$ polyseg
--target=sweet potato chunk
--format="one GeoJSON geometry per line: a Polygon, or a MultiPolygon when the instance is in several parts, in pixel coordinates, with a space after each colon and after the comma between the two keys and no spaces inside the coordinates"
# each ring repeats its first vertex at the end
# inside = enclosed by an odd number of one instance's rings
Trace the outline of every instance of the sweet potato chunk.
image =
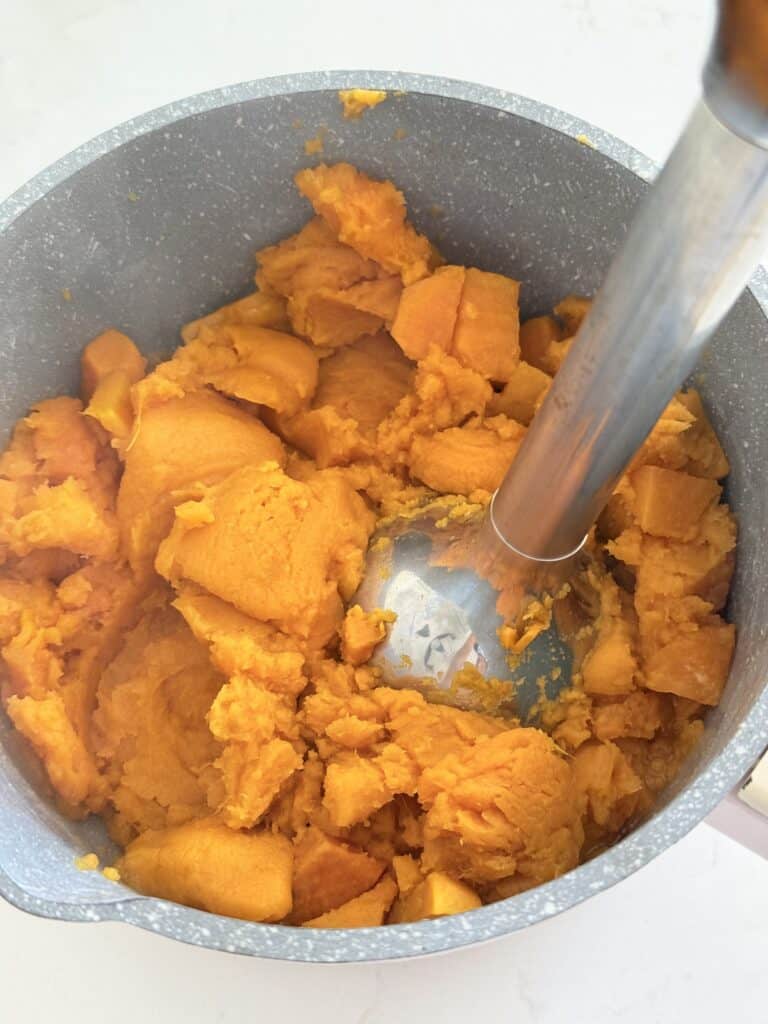
{"type": "Polygon", "coordinates": [[[395,620],[395,612],[378,609],[366,613],[359,605],[354,605],[347,611],[342,628],[342,656],[348,664],[359,665],[369,660],[376,646],[386,637],[388,624],[395,620]]]}
{"type": "Polygon", "coordinates": [[[131,387],[133,382],[127,372],[118,369],[106,374],[97,384],[83,413],[93,418],[114,438],[123,439],[127,438],[133,428],[134,416],[131,398],[131,387]]]}
{"type": "Polygon", "coordinates": [[[118,494],[117,512],[126,551],[133,568],[145,570],[153,562],[160,539],[172,528],[172,507],[194,492],[196,485],[213,483],[244,464],[259,465],[268,461],[283,463],[285,456],[282,444],[264,425],[229,401],[210,392],[197,392],[144,409],[125,455],[125,469],[118,494]]]}
{"type": "Polygon", "coordinates": [[[319,469],[346,465],[356,460],[370,456],[372,448],[370,441],[363,435],[356,420],[340,415],[332,405],[322,405],[290,416],[265,417],[270,426],[287,442],[314,460],[319,469]]]}
{"type": "Polygon", "coordinates": [[[284,413],[291,414],[307,404],[317,386],[318,360],[311,346],[289,334],[253,325],[223,323],[216,327],[200,326],[195,339],[189,342],[134,388],[133,403],[140,423],[145,408],[197,391],[209,386],[229,396],[284,413]]]}
{"type": "Polygon", "coordinates": [[[572,294],[567,296],[554,307],[554,313],[563,325],[566,337],[571,337],[576,334],[592,305],[592,299],[572,294]]]}
{"type": "Polygon", "coordinates": [[[34,404],[29,414],[15,424],[11,443],[0,456],[0,478],[16,481],[60,483],[70,476],[79,479],[92,494],[98,494],[104,504],[108,504],[113,494],[118,469],[116,457],[93,424],[82,417],[82,402],[70,397],[60,396],[34,404]]]}
{"type": "Polygon", "coordinates": [[[636,691],[621,699],[594,707],[592,711],[594,735],[601,740],[614,740],[619,738],[634,737],[651,740],[662,725],[662,699],[655,693],[636,691]]]}
{"type": "Polygon", "coordinates": [[[635,511],[639,525],[645,532],[657,536],[686,540],[692,539],[698,531],[699,524],[707,508],[719,498],[721,489],[715,480],[697,477],[681,472],[648,465],[641,467],[632,474],[631,479],[635,494],[635,511]]]}
{"type": "Polygon", "coordinates": [[[397,311],[402,286],[399,277],[391,276],[371,281],[364,280],[343,290],[321,289],[317,291],[301,291],[294,295],[289,302],[289,310],[293,327],[296,333],[311,340],[315,345],[330,348],[347,345],[392,323],[397,311]]]}
{"type": "Polygon", "coordinates": [[[729,473],[729,462],[706,413],[699,393],[693,388],[678,395],[679,401],[695,418],[690,428],[681,435],[681,445],[687,457],[686,470],[693,475],[715,479],[721,479],[729,473]]]}
{"type": "Polygon", "coordinates": [[[75,807],[94,794],[104,790],[104,782],[99,778],[95,760],[83,741],[78,735],[68,715],[64,701],[59,693],[50,693],[38,700],[31,697],[12,697],[7,706],[8,714],[16,728],[28,740],[43,763],[55,789],[68,804],[75,807]]]}
{"type": "Polygon", "coordinates": [[[453,341],[452,352],[461,363],[475,370],[487,379],[505,383],[515,370],[520,358],[518,297],[519,293],[519,282],[505,276],[470,268],[466,272],[453,341]]]}
{"type": "Polygon", "coordinates": [[[343,293],[344,299],[360,311],[369,313],[381,319],[387,327],[390,327],[396,316],[403,291],[403,286],[399,277],[395,275],[381,277],[375,280],[366,280],[352,286],[343,293]]]}
{"type": "Polygon", "coordinates": [[[440,492],[467,494],[479,489],[492,492],[499,486],[522,441],[524,429],[513,421],[508,421],[500,431],[485,426],[473,427],[452,427],[429,436],[415,437],[411,450],[409,465],[412,476],[440,492]]]}
{"type": "Polygon", "coordinates": [[[522,359],[546,373],[546,357],[551,345],[561,341],[563,337],[562,330],[557,320],[552,315],[546,315],[531,318],[521,324],[519,337],[522,359]]]}
{"type": "Polygon", "coordinates": [[[392,328],[392,335],[407,356],[415,361],[424,359],[433,345],[446,353],[451,351],[466,274],[465,268],[457,266],[446,266],[438,269],[433,275],[408,286],[403,292],[392,328]]]}
{"type": "Polygon", "coordinates": [[[632,692],[638,667],[628,636],[620,627],[614,627],[603,632],[594,646],[586,656],[582,668],[584,689],[589,694],[610,696],[632,692]]]}
{"type": "Polygon", "coordinates": [[[132,887],[148,895],[158,896],[214,913],[254,921],[273,922],[281,920],[290,912],[293,851],[290,841],[282,836],[269,833],[244,833],[232,830],[214,819],[194,821],[175,828],[147,832],[132,842],[118,863],[121,878],[132,887]]]}
{"type": "Polygon", "coordinates": [[[615,745],[619,748],[632,771],[640,780],[646,791],[638,800],[641,811],[649,807],[649,799],[658,794],[673,780],[685,759],[693,751],[700,740],[704,729],[704,723],[699,719],[679,722],[672,733],[661,733],[650,741],[633,738],[621,739],[617,740],[615,745]]]}
{"type": "Polygon", "coordinates": [[[568,352],[573,339],[564,337],[560,325],[553,316],[534,317],[520,326],[520,351],[524,360],[550,376],[556,374],[568,352]]]}
{"type": "Polygon", "coordinates": [[[594,643],[584,658],[582,669],[583,689],[590,695],[613,697],[630,693],[635,689],[639,670],[636,654],[637,638],[637,617],[630,600],[619,588],[615,581],[608,574],[594,579],[599,585],[600,612],[597,621],[597,633],[594,643]]]}
{"type": "Polygon", "coordinates": [[[519,283],[504,276],[458,266],[446,266],[438,269],[433,275],[408,286],[403,293],[392,329],[393,336],[409,358],[423,360],[433,346],[456,357],[461,364],[474,370],[487,379],[503,382],[508,380],[518,363],[520,353],[518,303],[519,283]]]}
{"type": "Polygon", "coordinates": [[[642,793],[642,783],[618,746],[611,742],[597,742],[591,741],[579,747],[573,758],[573,770],[576,789],[585,797],[588,817],[598,829],[605,829],[611,832],[618,831],[637,809],[642,793]]]}
{"type": "Polygon", "coordinates": [[[293,880],[293,911],[290,918],[293,923],[303,923],[342,906],[350,900],[368,891],[379,880],[385,865],[361,850],[327,835],[316,828],[309,828],[296,843],[293,880]]]}
{"type": "Polygon", "coordinates": [[[81,358],[81,391],[84,399],[89,399],[93,394],[98,384],[109,374],[117,370],[122,371],[128,378],[131,384],[135,383],[143,376],[146,366],[146,361],[132,340],[120,331],[110,328],[88,343],[83,351],[81,358]]]}
{"type": "Polygon", "coordinates": [[[711,624],[685,631],[672,641],[650,652],[645,663],[645,683],[648,688],[661,692],[673,693],[710,706],[717,705],[727,680],[735,644],[735,627],[720,620],[711,624]]]}
{"type": "Polygon", "coordinates": [[[317,292],[323,289],[338,290],[347,288],[363,280],[377,278],[379,271],[375,262],[362,256],[351,247],[340,242],[336,234],[323,219],[318,217],[309,222],[300,232],[273,246],[260,250],[256,255],[258,267],[255,280],[261,289],[289,298],[297,294],[317,292]]]}
{"type": "Polygon", "coordinates": [[[325,406],[332,406],[341,417],[354,419],[363,435],[372,439],[378,425],[395,407],[408,391],[413,379],[413,367],[387,335],[381,333],[370,337],[366,337],[322,360],[320,366],[318,386],[312,404],[315,409],[325,406]]]}
{"type": "Polygon", "coordinates": [[[155,608],[146,612],[131,631],[124,635],[121,649],[98,678],[97,705],[92,717],[91,740],[100,764],[109,764],[110,800],[112,807],[110,834],[123,845],[147,829],[161,829],[208,813],[207,784],[211,776],[210,766],[221,751],[206,721],[212,703],[225,680],[211,663],[207,653],[174,610],[162,607],[155,596],[155,608]]]}
{"type": "Polygon", "coordinates": [[[323,804],[335,826],[344,828],[361,823],[390,802],[395,795],[401,793],[414,794],[418,775],[418,768],[409,755],[396,744],[387,744],[379,754],[372,758],[349,752],[337,757],[327,767],[323,804]]]}
{"type": "Polygon", "coordinates": [[[371,334],[383,326],[383,320],[379,317],[356,307],[353,300],[344,292],[321,291],[302,294],[291,300],[290,307],[292,325],[297,334],[310,339],[316,345],[331,348],[346,345],[367,334],[371,334]]]}
{"type": "Polygon", "coordinates": [[[400,896],[406,896],[425,879],[417,860],[409,855],[399,855],[392,858],[392,865],[400,896]]]}
{"type": "Polygon", "coordinates": [[[317,385],[319,361],[311,347],[289,334],[259,327],[240,325],[225,325],[212,331],[208,328],[202,329],[198,342],[192,342],[187,351],[194,349],[197,375],[201,383],[208,384],[227,395],[288,414],[296,412],[311,399],[317,385]]]}
{"type": "Polygon", "coordinates": [[[399,275],[382,273],[375,263],[338,240],[334,231],[318,218],[293,237],[257,253],[259,268],[256,277],[260,286],[274,290],[288,299],[288,314],[294,332],[320,346],[336,347],[348,344],[391,323],[395,315],[402,287],[399,275]]]}
{"type": "Polygon", "coordinates": [[[611,496],[597,521],[599,534],[602,539],[609,541],[617,539],[621,534],[635,525],[635,519],[633,510],[634,502],[634,496],[627,493],[627,477],[621,480],[618,488],[611,496]]]}
{"type": "Polygon", "coordinates": [[[310,409],[291,416],[280,415],[268,419],[269,424],[286,440],[314,459],[320,469],[345,464],[371,455],[377,427],[407,393],[413,377],[413,367],[387,334],[380,332],[339,349],[320,363],[318,386],[310,409]]]}
{"type": "Polygon", "coordinates": [[[377,435],[377,453],[385,468],[407,464],[413,440],[417,436],[469,422],[471,417],[481,416],[492,393],[491,385],[474,371],[462,366],[455,358],[433,349],[426,358],[418,364],[413,383],[413,390],[402,399],[380,426],[377,435]]]}
{"type": "Polygon", "coordinates": [[[221,818],[230,828],[251,828],[260,822],[286,783],[302,768],[304,747],[300,739],[295,719],[295,701],[288,695],[270,690],[270,681],[236,674],[220,690],[210,707],[207,718],[211,734],[224,745],[213,766],[220,773],[211,790],[216,796],[214,803],[221,818]]]}
{"type": "Polygon", "coordinates": [[[388,923],[405,923],[464,912],[480,907],[482,902],[474,890],[464,883],[441,871],[433,871],[404,898],[397,901],[388,923]]]}
{"type": "Polygon", "coordinates": [[[419,786],[419,799],[429,809],[424,827],[423,869],[444,871],[469,883],[487,883],[516,874],[528,886],[553,878],[576,864],[582,839],[581,811],[570,766],[549,737],[535,729],[517,727],[477,742],[469,751],[447,757],[423,773],[419,786]],[[531,803],[525,795],[533,785],[538,799],[531,803]]]}
{"type": "Polygon", "coordinates": [[[342,599],[350,597],[358,583],[373,518],[360,497],[345,481],[331,471],[319,472],[306,483],[290,479],[273,463],[244,467],[209,489],[203,498],[177,506],[174,527],[160,548],[156,564],[159,572],[173,582],[189,580],[256,619],[272,623],[282,630],[324,645],[340,623],[343,614],[342,599]]]}
{"type": "Polygon", "coordinates": [[[696,582],[693,592],[711,605],[714,611],[721,611],[726,604],[735,567],[735,554],[733,550],[729,550],[722,553],[722,557],[704,575],[700,576],[696,582]]]}
{"type": "MultiPolygon", "coordinates": [[[[636,526],[623,531],[615,541],[608,542],[608,551],[634,569],[635,583],[635,604],[640,620],[641,631],[648,635],[657,633],[655,621],[659,616],[679,621],[692,617],[682,603],[675,613],[669,603],[692,595],[716,606],[721,605],[733,566],[732,553],[736,543],[736,524],[726,505],[710,505],[699,524],[700,536],[690,542],[682,542],[645,534],[636,526]]],[[[700,618],[698,611],[693,617],[700,618]]]]}
{"type": "Polygon", "coordinates": [[[0,522],[0,546],[6,545],[13,554],[23,557],[34,551],[49,548],[64,548],[83,556],[104,559],[116,558],[118,547],[118,535],[115,520],[110,511],[103,510],[96,499],[81,481],[69,476],[63,482],[53,485],[43,483],[36,486],[31,494],[19,503],[17,514],[9,516],[0,522]]]}
{"type": "Polygon", "coordinates": [[[303,673],[304,657],[295,641],[266,624],[243,614],[226,602],[195,589],[182,586],[173,604],[183,617],[199,642],[207,646],[211,662],[227,677],[238,675],[238,680],[249,679],[268,685],[270,692],[295,697],[306,685],[306,678],[303,673]]]}
{"type": "Polygon", "coordinates": [[[303,927],[328,928],[374,927],[382,925],[397,893],[397,886],[389,876],[385,876],[369,891],[316,918],[304,922],[303,927]]]}
{"type": "Polygon", "coordinates": [[[289,325],[285,301],[278,295],[265,292],[255,292],[235,301],[223,306],[209,314],[187,323],[180,331],[182,339],[186,344],[196,340],[204,329],[215,330],[225,325],[239,325],[268,328],[280,331],[288,329],[289,325]]]}
{"type": "Polygon", "coordinates": [[[503,414],[526,426],[530,424],[540,403],[551,384],[551,378],[541,370],[521,360],[513,371],[502,391],[494,395],[488,406],[489,415],[503,414]]]}
{"type": "Polygon", "coordinates": [[[407,221],[404,196],[389,182],[375,181],[345,162],[332,166],[322,165],[297,172],[295,180],[300,192],[306,196],[342,242],[349,245],[364,257],[375,261],[390,273],[399,273],[406,285],[427,275],[436,263],[435,253],[427,239],[417,233],[407,221]]]}

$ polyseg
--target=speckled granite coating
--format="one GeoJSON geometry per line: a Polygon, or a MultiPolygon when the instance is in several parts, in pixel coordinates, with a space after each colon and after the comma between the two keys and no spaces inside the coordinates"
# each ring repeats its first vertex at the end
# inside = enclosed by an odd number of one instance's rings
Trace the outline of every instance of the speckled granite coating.
{"type": "MultiPolygon", "coordinates": [[[[325,126],[324,159],[349,159],[374,174],[391,176],[405,191],[416,220],[452,257],[522,277],[524,313],[544,310],[569,290],[594,292],[654,167],[641,155],[596,128],[529,100],[480,86],[429,77],[373,72],[331,72],[270,79],[217,90],[162,108],[103,134],[46,170],[0,206],[0,408],[4,430],[38,397],[73,387],[81,343],[111,322],[134,336],[146,351],[161,353],[176,346],[178,324],[248,289],[252,250],[297,228],[309,212],[289,183],[296,168],[318,161],[304,155],[303,143],[325,126]],[[356,122],[342,121],[336,91],[354,85],[404,91],[356,122]]],[[[67,823],[48,803],[38,769],[4,721],[0,723],[0,891],[10,902],[34,914],[76,921],[120,920],[198,945],[261,957],[322,962],[381,960],[446,950],[499,937],[557,913],[626,877],[689,831],[747,771],[768,740],[768,513],[766,409],[768,405],[768,278],[761,272],[721,329],[696,376],[732,462],[729,497],[741,521],[741,538],[731,614],[740,631],[731,680],[721,707],[710,715],[706,738],[650,821],[596,860],[534,891],[457,917],[377,929],[317,931],[238,922],[141,896],[73,866],[74,855],[95,849],[108,862],[113,853],[99,822],[67,823]]]]}

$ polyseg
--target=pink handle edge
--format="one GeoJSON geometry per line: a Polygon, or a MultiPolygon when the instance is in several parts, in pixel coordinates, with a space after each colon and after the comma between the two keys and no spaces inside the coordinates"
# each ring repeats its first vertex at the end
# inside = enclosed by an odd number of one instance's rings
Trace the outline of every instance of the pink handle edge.
{"type": "Polygon", "coordinates": [[[703,820],[709,825],[737,842],[768,860],[768,818],[748,805],[737,796],[740,786],[728,794],[725,799],[703,820]]]}

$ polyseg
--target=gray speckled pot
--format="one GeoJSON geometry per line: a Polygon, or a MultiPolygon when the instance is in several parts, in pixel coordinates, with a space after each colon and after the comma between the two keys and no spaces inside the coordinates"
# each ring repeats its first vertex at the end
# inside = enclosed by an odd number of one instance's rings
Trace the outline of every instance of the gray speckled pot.
{"type": "MultiPolygon", "coordinates": [[[[348,159],[375,175],[392,177],[406,192],[415,221],[453,258],[522,278],[524,313],[546,310],[568,290],[594,292],[654,168],[642,156],[597,129],[527,99],[478,86],[435,78],[368,72],[335,72],[257,81],[195,97],[142,116],[93,140],[39,175],[0,207],[0,408],[6,429],[35,399],[74,387],[81,344],[110,323],[134,336],[146,351],[167,351],[177,343],[177,325],[247,290],[255,248],[297,229],[309,212],[290,184],[296,168],[317,161],[304,155],[303,142],[326,126],[324,159],[348,159]],[[335,90],[353,85],[404,91],[358,121],[343,122],[335,90]],[[583,133],[596,148],[575,141],[583,133]]],[[[706,738],[650,821],[598,859],[534,891],[460,916],[387,928],[322,932],[239,922],[141,896],[73,866],[74,855],[95,849],[109,859],[109,845],[98,823],[72,824],[59,817],[45,798],[38,770],[6,724],[0,724],[0,891],[12,904],[38,915],[78,921],[120,920],[195,944],[267,958],[323,962],[379,960],[446,950],[504,935],[561,911],[624,878],[685,834],[724,796],[756,759],[768,739],[768,514],[767,345],[768,278],[760,273],[718,334],[697,379],[733,463],[728,493],[742,525],[731,613],[739,628],[739,643],[725,700],[709,719],[706,738]]]]}

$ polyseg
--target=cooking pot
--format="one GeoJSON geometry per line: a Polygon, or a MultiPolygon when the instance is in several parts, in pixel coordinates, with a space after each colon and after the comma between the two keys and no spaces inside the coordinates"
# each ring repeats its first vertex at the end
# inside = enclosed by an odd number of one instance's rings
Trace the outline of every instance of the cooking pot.
{"type": "MultiPolygon", "coordinates": [[[[348,160],[374,176],[392,178],[406,193],[412,218],[452,262],[469,263],[522,279],[522,315],[546,312],[568,292],[594,293],[655,168],[621,141],[566,114],[512,94],[439,78],[368,72],[338,72],[274,78],[209,92],[152,112],[99,136],[36,177],[0,207],[0,426],[6,431],[39,398],[77,389],[79,352],[86,341],[111,324],[131,335],[146,354],[167,354],[177,345],[179,325],[245,292],[251,285],[254,250],[296,231],[311,212],[291,183],[296,170],[321,158],[304,154],[306,139],[321,138],[325,161],[348,160]],[[343,121],[336,90],[357,86],[389,90],[389,100],[357,121],[343,121]]],[[[768,277],[760,271],[718,332],[694,379],[732,463],[726,495],[739,520],[740,538],[729,616],[739,626],[736,654],[722,704],[708,714],[704,738],[660,800],[652,817],[607,852],[546,885],[466,914],[411,924],[368,929],[323,931],[241,922],[144,896],[75,866],[75,856],[95,850],[106,864],[116,855],[99,821],[71,822],[57,813],[36,762],[5,719],[0,724],[0,893],[17,907],[45,917],[77,921],[119,920],[200,946],[270,958],[323,962],[382,960],[447,950],[510,933],[560,912],[623,879],[691,830],[746,774],[768,741],[768,277]]]]}

